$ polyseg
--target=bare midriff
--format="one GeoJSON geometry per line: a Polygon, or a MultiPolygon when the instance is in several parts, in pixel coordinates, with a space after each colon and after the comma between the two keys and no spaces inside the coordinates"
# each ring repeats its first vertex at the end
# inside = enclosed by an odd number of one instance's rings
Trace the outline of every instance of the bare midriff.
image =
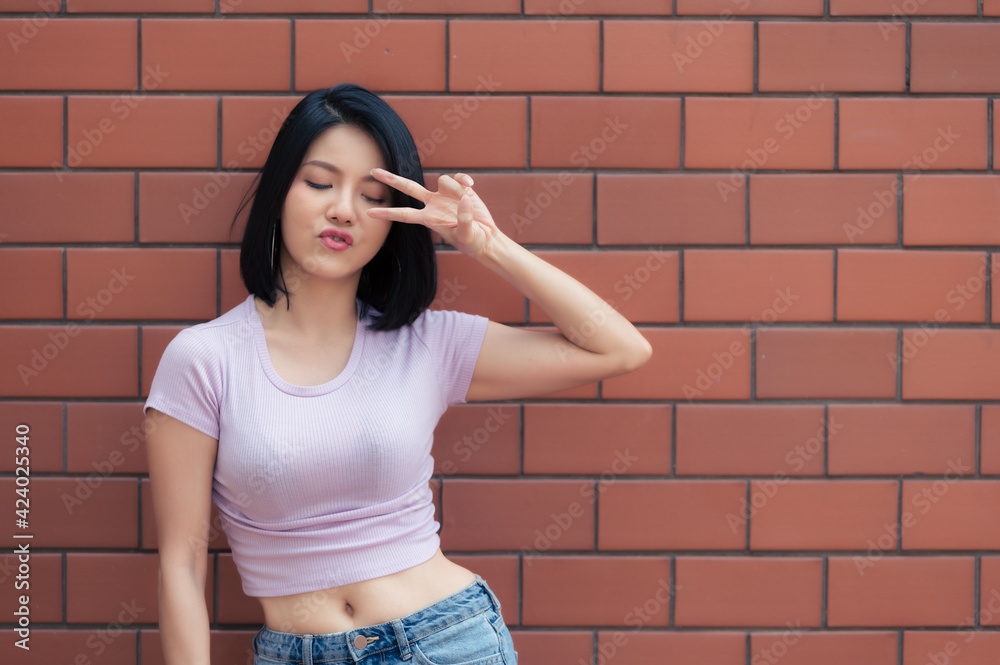
{"type": "Polygon", "coordinates": [[[446,558],[439,548],[428,561],[392,574],[331,588],[283,596],[258,597],[264,612],[266,626],[273,631],[303,634],[317,634],[341,632],[361,627],[383,623],[417,611],[444,599],[472,584],[476,578],[474,573],[446,558]]]}

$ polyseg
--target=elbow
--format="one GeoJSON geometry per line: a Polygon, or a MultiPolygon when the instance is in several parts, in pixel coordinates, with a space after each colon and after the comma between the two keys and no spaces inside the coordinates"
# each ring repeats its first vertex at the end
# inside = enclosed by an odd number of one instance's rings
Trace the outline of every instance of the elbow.
{"type": "Polygon", "coordinates": [[[640,336],[640,342],[634,346],[625,357],[624,364],[624,369],[625,373],[634,371],[640,368],[646,364],[652,356],[653,352],[652,346],[644,337],[640,336]]]}

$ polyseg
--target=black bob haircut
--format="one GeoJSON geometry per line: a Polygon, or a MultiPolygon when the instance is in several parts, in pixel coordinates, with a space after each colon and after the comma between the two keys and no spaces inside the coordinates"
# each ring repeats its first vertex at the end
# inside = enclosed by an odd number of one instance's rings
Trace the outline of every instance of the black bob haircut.
{"type": "MultiPolygon", "coordinates": [[[[282,239],[279,219],[289,189],[310,145],[325,129],[344,124],[354,126],[366,132],[381,150],[387,170],[424,185],[423,172],[415,142],[401,118],[383,99],[361,86],[345,83],[312,92],[299,101],[282,123],[265,162],[239,207],[230,229],[252,196],[252,201],[240,249],[240,273],[247,290],[273,307],[276,302],[276,290],[285,294],[287,309],[289,294],[279,260],[272,262],[271,249],[273,237],[275,259],[279,256],[282,239]]],[[[371,307],[379,312],[368,327],[372,330],[393,330],[412,323],[433,302],[437,287],[437,265],[431,230],[421,224],[393,222],[382,247],[362,269],[356,297],[361,301],[361,317],[366,317],[371,307]]],[[[390,187],[390,205],[423,208],[422,202],[390,187]]]]}

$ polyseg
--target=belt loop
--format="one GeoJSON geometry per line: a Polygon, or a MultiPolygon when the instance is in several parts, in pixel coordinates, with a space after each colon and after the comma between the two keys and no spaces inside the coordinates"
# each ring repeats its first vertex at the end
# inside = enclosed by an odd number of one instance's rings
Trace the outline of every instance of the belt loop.
{"type": "Polygon", "coordinates": [[[403,660],[408,660],[411,656],[408,637],[405,632],[403,624],[400,619],[395,619],[391,622],[394,630],[397,643],[399,649],[403,660]]]}
{"type": "Polygon", "coordinates": [[[302,637],[301,643],[302,653],[302,665],[313,665],[313,652],[312,654],[313,638],[310,634],[302,637]]]}
{"type": "Polygon", "coordinates": [[[494,608],[498,614],[502,614],[501,609],[501,605],[499,600],[484,579],[477,575],[476,583],[479,584],[488,595],[494,605],[494,608]]]}

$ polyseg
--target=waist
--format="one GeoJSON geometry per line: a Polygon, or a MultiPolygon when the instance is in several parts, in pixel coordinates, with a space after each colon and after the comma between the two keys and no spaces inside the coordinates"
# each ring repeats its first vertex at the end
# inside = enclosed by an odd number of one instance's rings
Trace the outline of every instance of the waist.
{"type": "Polygon", "coordinates": [[[429,560],[392,574],[330,588],[283,596],[258,597],[265,616],[265,627],[272,631],[293,634],[332,634],[387,622],[421,610],[476,583],[477,576],[467,569],[448,560],[439,548],[429,560]]]}

